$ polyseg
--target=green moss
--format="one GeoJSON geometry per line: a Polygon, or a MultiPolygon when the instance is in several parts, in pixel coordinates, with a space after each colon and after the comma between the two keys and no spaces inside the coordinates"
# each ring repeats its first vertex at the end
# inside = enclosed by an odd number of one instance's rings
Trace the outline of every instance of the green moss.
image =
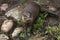
{"type": "Polygon", "coordinates": [[[36,22],[34,25],[34,29],[41,29],[43,25],[44,21],[48,14],[45,12],[43,13],[41,13],[36,22]]]}

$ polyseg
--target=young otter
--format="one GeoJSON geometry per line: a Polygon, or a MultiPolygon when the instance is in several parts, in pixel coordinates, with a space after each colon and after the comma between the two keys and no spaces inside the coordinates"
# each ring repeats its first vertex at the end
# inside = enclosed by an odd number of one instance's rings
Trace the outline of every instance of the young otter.
{"type": "Polygon", "coordinates": [[[38,16],[40,11],[40,7],[37,3],[33,2],[32,2],[28,4],[23,10],[21,14],[22,14],[22,21],[23,25],[22,25],[24,29],[25,37],[25,39],[23,40],[27,40],[27,35],[28,37],[27,32],[27,28],[29,24],[30,32],[31,33],[33,34],[33,24],[35,21],[35,20],[38,16]]]}
{"type": "MultiPolygon", "coordinates": [[[[32,22],[38,17],[40,10],[40,6],[34,2],[32,2],[29,4],[23,9],[22,14],[22,20],[23,22],[27,22],[27,23],[32,22]]],[[[31,24],[32,23],[30,23],[30,24],[31,24]]]]}

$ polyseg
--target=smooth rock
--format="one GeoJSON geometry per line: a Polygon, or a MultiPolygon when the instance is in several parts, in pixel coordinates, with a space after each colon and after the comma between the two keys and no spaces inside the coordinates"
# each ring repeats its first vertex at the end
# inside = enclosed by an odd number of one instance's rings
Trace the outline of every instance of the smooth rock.
{"type": "Polygon", "coordinates": [[[11,16],[12,17],[17,20],[18,20],[21,12],[20,6],[16,7],[12,9],[5,13],[6,16],[9,17],[11,16]]]}
{"type": "Polygon", "coordinates": [[[19,36],[18,35],[22,30],[23,32],[23,27],[19,27],[15,28],[15,29],[12,34],[12,38],[13,37],[19,36]]]}
{"type": "Polygon", "coordinates": [[[9,40],[9,37],[4,34],[0,34],[0,40],[9,40]]]}
{"type": "Polygon", "coordinates": [[[2,25],[1,28],[2,31],[5,32],[9,32],[11,28],[12,28],[14,23],[13,24],[13,20],[5,20],[2,25]]]}
{"type": "Polygon", "coordinates": [[[0,8],[2,9],[0,10],[6,11],[8,7],[8,5],[9,4],[5,3],[3,4],[2,4],[0,8]]]}

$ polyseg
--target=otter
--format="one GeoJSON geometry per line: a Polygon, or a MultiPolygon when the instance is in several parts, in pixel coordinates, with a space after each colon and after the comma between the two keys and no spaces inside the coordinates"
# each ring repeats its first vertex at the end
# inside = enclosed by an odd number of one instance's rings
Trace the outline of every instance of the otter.
{"type": "Polygon", "coordinates": [[[32,2],[30,3],[23,9],[22,14],[22,21],[23,19],[25,23],[26,22],[29,23],[27,22],[32,22],[38,17],[40,10],[40,5],[36,4],[38,3],[32,2]],[[26,20],[24,20],[24,19],[25,19],[26,20]]]}

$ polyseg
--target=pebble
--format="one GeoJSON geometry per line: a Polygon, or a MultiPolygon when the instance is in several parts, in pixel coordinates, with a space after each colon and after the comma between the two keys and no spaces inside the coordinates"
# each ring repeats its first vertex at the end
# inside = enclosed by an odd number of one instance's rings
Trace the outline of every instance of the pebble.
{"type": "Polygon", "coordinates": [[[2,9],[0,10],[6,11],[8,7],[8,5],[9,4],[5,3],[3,4],[2,4],[0,8],[2,9]]]}
{"type": "Polygon", "coordinates": [[[13,20],[5,20],[2,25],[1,28],[2,31],[5,32],[9,32],[13,26],[13,20]]]}
{"type": "Polygon", "coordinates": [[[9,40],[9,37],[4,34],[0,34],[0,40],[9,40]]]}
{"type": "Polygon", "coordinates": [[[19,27],[15,28],[15,29],[12,34],[12,38],[13,37],[19,36],[18,35],[22,30],[23,32],[23,27],[19,27]]]}
{"type": "Polygon", "coordinates": [[[51,6],[50,5],[48,9],[52,11],[56,11],[57,9],[55,7],[51,6]]]}

